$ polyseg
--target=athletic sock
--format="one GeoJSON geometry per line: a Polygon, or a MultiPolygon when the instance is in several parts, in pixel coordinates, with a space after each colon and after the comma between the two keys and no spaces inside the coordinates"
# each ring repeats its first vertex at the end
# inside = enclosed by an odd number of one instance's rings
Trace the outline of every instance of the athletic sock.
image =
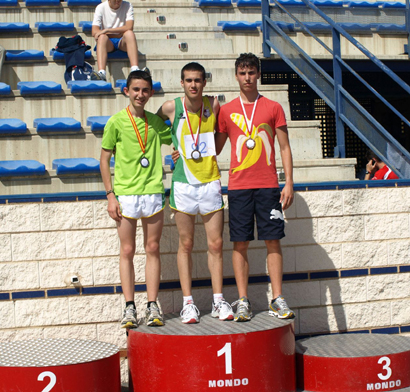
{"type": "Polygon", "coordinates": [[[131,72],[140,70],[139,66],[131,66],[131,72]]]}
{"type": "Polygon", "coordinates": [[[221,293],[216,293],[218,294],[213,294],[213,302],[215,303],[219,302],[223,300],[223,294],[221,293]]]}
{"type": "Polygon", "coordinates": [[[103,75],[106,75],[106,71],[102,69],[103,70],[100,70],[97,72],[103,75]]]}
{"type": "Polygon", "coordinates": [[[151,304],[156,304],[156,301],[148,301],[147,305],[147,309],[148,307],[149,309],[151,304]]]}
{"type": "Polygon", "coordinates": [[[192,304],[194,303],[192,295],[190,296],[183,296],[183,306],[187,305],[188,304],[192,304]]]}
{"type": "Polygon", "coordinates": [[[133,301],[127,301],[126,303],[126,307],[129,307],[127,306],[131,305],[135,308],[133,309],[136,309],[135,302],[133,301]]]}

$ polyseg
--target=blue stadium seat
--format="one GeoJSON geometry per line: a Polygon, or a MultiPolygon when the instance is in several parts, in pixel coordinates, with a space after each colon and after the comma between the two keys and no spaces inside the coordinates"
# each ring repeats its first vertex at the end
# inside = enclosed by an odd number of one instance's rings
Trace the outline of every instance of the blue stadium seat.
{"type": "Polygon", "coordinates": [[[67,84],[68,88],[70,88],[72,94],[79,93],[104,93],[112,91],[112,87],[111,83],[105,81],[99,80],[91,80],[89,81],[69,81],[67,84]]]}
{"type": "Polygon", "coordinates": [[[57,94],[62,92],[62,88],[61,84],[53,82],[47,81],[42,82],[18,82],[17,87],[20,91],[21,96],[22,95],[45,94],[57,94]]]}
{"type": "MultiPolygon", "coordinates": [[[[331,27],[328,23],[324,22],[307,22],[305,23],[304,23],[307,28],[312,31],[331,31],[332,28],[331,27]]],[[[300,27],[295,25],[295,29],[296,29],[300,30],[301,28],[300,27]]]]}
{"type": "Polygon", "coordinates": [[[223,31],[258,31],[256,22],[238,21],[220,21],[216,24],[221,27],[223,31]]]}
{"type": "Polygon", "coordinates": [[[168,118],[168,120],[165,120],[165,124],[170,127],[171,126],[171,122],[168,118]]]}
{"type": "Polygon", "coordinates": [[[74,174],[95,173],[99,173],[99,161],[93,158],[69,158],[65,159],[54,159],[52,162],[52,168],[56,171],[57,175],[66,174],[74,174]]]}
{"type": "Polygon", "coordinates": [[[25,0],[25,3],[27,7],[34,6],[55,6],[60,5],[60,0],[25,0]]]}
{"type": "Polygon", "coordinates": [[[35,160],[12,160],[8,161],[0,161],[0,177],[23,176],[35,176],[44,175],[46,170],[45,169],[45,165],[35,160]]]}
{"type": "Polygon", "coordinates": [[[1,24],[0,22],[0,32],[27,32],[31,29],[28,23],[16,22],[10,23],[6,22],[2,22],[1,24]]]}
{"type": "Polygon", "coordinates": [[[404,8],[406,7],[404,3],[398,2],[394,2],[386,1],[382,3],[381,4],[381,8],[404,8]]]}
{"type": "Polygon", "coordinates": [[[374,8],[378,8],[381,3],[379,2],[373,2],[361,0],[357,0],[353,1],[349,1],[346,3],[347,7],[352,8],[357,7],[374,8]]]}
{"type": "Polygon", "coordinates": [[[74,30],[74,23],[64,22],[36,22],[35,25],[39,32],[50,32],[57,31],[55,32],[62,31],[70,31],[74,30]]]}
{"type": "Polygon", "coordinates": [[[6,61],[19,60],[17,61],[32,60],[30,61],[43,60],[44,58],[44,51],[34,50],[7,50],[6,55],[6,61]]]}
{"type": "Polygon", "coordinates": [[[27,133],[27,124],[20,120],[11,118],[12,119],[0,119],[0,134],[22,134],[27,133]]]}
{"type": "Polygon", "coordinates": [[[260,7],[261,5],[261,0],[238,0],[237,3],[237,7],[260,7]]]}
{"type": "Polygon", "coordinates": [[[382,32],[399,33],[406,33],[406,25],[392,24],[384,23],[382,24],[374,24],[374,27],[376,27],[376,31],[378,32],[382,32]]]}
{"type": "Polygon", "coordinates": [[[110,160],[110,167],[115,167],[115,156],[113,155],[110,160]]]}
{"type": "Polygon", "coordinates": [[[166,155],[164,159],[164,163],[165,165],[169,165],[171,170],[174,170],[175,166],[175,165],[172,159],[172,155],[166,155]]]}
{"type": "Polygon", "coordinates": [[[343,3],[342,1],[334,0],[313,0],[314,5],[321,7],[321,6],[332,7],[343,7],[343,3]]]}
{"type": "Polygon", "coordinates": [[[276,22],[276,26],[277,25],[283,30],[289,32],[294,32],[295,30],[295,25],[292,23],[280,22],[276,22]]]}
{"type": "Polygon", "coordinates": [[[34,129],[36,127],[37,133],[58,132],[81,132],[81,122],[74,119],[70,117],[57,117],[55,118],[38,118],[34,119],[33,123],[34,129]]]}
{"type": "Polygon", "coordinates": [[[278,0],[280,4],[286,7],[287,6],[305,6],[304,2],[301,0],[278,0]]]}
{"type": "MultiPolygon", "coordinates": [[[[51,48],[49,53],[53,58],[53,60],[64,60],[64,54],[60,52],[56,51],[56,49],[55,48],[51,48]]],[[[85,52],[85,59],[90,59],[92,56],[91,50],[89,50],[85,52]]]]}
{"type": "Polygon", "coordinates": [[[101,3],[101,0],[67,0],[67,4],[69,7],[76,6],[92,6],[94,7],[101,3]]]}
{"type": "Polygon", "coordinates": [[[346,22],[344,23],[339,23],[340,26],[344,29],[349,32],[366,31],[371,32],[372,30],[372,25],[370,24],[349,23],[346,22]]]}
{"type": "Polygon", "coordinates": [[[0,0],[0,6],[17,6],[18,4],[18,0],[0,0]]]}
{"type": "Polygon", "coordinates": [[[80,21],[79,23],[79,27],[82,28],[82,32],[86,33],[87,32],[91,32],[92,28],[92,21],[80,21]]]}
{"type": "Polygon", "coordinates": [[[0,95],[9,95],[11,92],[11,87],[8,85],[4,83],[0,82],[0,95]]]}
{"type": "Polygon", "coordinates": [[[106,123],[110,117],[111,116],[89,116],[87,119],[87,126],[90,126],[92,132],[98,132],[103,131],[106,123]]]}
{"type": "MultiPolygon", "coordinates": [[[[125,86],[126,88],[126,79],[118,79],[117,81],[116,79],[115,87],[122,89],[121,90],[122,93],[125,86]]],[[[161,90],[162,88],[161,82],[157,81],[153,81],[153,90],[157,92],[161,90]]]]}
{"type": "Polygon", "coordinates": [[[199,0],[198,3],[199,7],[215,6],[220,7],[228,7],[232,6],[231,0],[199,0]]]}

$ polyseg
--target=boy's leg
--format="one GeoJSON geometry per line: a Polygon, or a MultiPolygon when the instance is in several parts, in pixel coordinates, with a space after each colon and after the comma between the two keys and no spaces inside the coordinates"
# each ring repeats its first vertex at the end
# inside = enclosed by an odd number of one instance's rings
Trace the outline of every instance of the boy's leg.
{"type": "Polygon", "coordinates": [[[160,258],[160,240],[163,228],[164,212],[162,211],[153,216],[141,219],[144,236],[144,246],[146,254],[146,260],[145,275],[148,301],[156,301],[158,296],[161,269],[160,258]]]}
{"type": "Polygon", "coordinates": [[[97,46],[97,59],[98,71],[107,69],[106,68],[107,61],[108,55],[108,53],[114,51],[114,48],[115,49],[113,44],[110,40],[107,35],[103,34],[102,34],[98,37],[97,46]]]}
{"type": "Polygon", "coordinates": [[[294,318],[295,316],[294,312],[290,309],[282,295],[282,287],[283,265],[283,258],[281,249],[280,240],[264,240],[267,247],[267,265],[269,274],[271,281],[273,300],[271,301],[269,314],[283,319],[288,318],[294,318]]]}
{"type": "Polygon", "coordinates": [[[129,30],[124,33],[122,38],[119,44],[119,49],[125,52],[127,52],[130,62],[131,67],[134,66],[138,66],[139,62],[138,61],[138,50],[137,43],[134,32],[129,30]]]}
{"type": "Polygon", "coordinates": [[[247,299],[248,293],[248,287],[249,269],[248,256],[247,252],[249,244],[249,241],[245,241],[243,242],[234,242],[232,257],[233,266],[235,277],[236,282],[238,290],[239,298],[246,297],[247,299]]]}
{"type": "Polygon", "coordinates": [[[195,216],[176,211],[175,215],[175,219],[179,235],[179,244],[177,258],[178,269],[183,296],[191,296],[192,294],[191,290],[192,280],[192,253],[194,238],[194,228],[195,216]]]}
{"type": "MultiPolygon", "coordinates": [[[[123,217],[120,222],[117,223],[117,228],[120,241],[120,276],[122,289],[126,303],[134,302],[135,280],[135,274],[133,262],[135,251],[135,241],[136,225],[137,221],[123,217]]],[[[134,304],[129,304],[124,311],[123,317],[121,321],[121,326],[124,328],[133,328],[137,327],[137,316],[134,304]]]]}
{"type": "Polygon", "coordinates": [[[202,218],[207,236],[208,252],[208,267],[211,274],[211,278],[213,291],[214,294],[222,293],[223,281],[223,258],[222,254],[223,248],[223,222],[224,216],[223,209],[201,217],[202,218]]]}
{"type": "Polygon", "coordinates": [[[266,240],[265,242],[267,249],[267,263],[268,271],[271,281],[273,299],[277,297],[282,294],[282,286],[283,264],[283,260],[280,242],[279,240],[266,240]]]}
{"type": "Polygon", "coordinates": [[[134,301],[134,295],[135,275],[133,261],[135,253],[135,238],[137,221],[123,217],[120,222],[117,223],[117,228],[120,241],[120,276],[123,293],[126,301],[134,301]]]}

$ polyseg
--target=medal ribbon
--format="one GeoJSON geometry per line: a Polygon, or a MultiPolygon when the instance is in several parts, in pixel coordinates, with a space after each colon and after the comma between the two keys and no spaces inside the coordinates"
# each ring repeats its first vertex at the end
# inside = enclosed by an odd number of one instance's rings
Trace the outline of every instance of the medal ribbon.
{"type": "Polygon", "coordinates": [[[244,134],[248,137],[250,137],[251,136],[253,128],[253,121],[256,110],[257,103],[259,98],[259,93],[254,103],[251,118],[249,122],[249,120],[246,113],[243,102],[241,96],[239,96],[245,120],[247,131],[248,132],[244,134]]]}
{"type": "Polygon", "coordinates": [[[147,118],[144,110],[145,129],[145,133],[144,142],[143,144],[142,138],[139,131],[135,121],[130,111],[128,105],[126,109],[126,110],[131,122],[134,129],[143,154],[145,154],[146,147],[147,143],[148,129],[148,123],[147,118]]]}
{"type": "Polygon", "coordinates": [[[197,150],[198,145],[200,129],[204,110],[204,105],[202,101],[201,110],[201,115],[200,115],[198,128],[196,134],[196,141],[192,130],[192,127],[189,119],[188,112],[185,102],[185,98],[184,97],[183,102],[184,112],[187,122],[188,127],[195,145],[195,146],[197,150]]]}

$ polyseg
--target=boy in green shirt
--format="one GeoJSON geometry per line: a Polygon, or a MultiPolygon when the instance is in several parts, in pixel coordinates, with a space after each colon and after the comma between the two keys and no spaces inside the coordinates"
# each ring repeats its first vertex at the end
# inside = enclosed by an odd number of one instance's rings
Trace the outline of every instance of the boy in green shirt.
{"type": "Polygon", "coordinates": [[[135,279],[133,260],[135,252],[135,242],[137,219],[141,219],[144,236],[144,246],[146,254],[146,263],[145,272],[148,301],[144,322],[149,326],[159,326],[165,324],[156,302],[160,284],[160,257],[159,244],[162,232],[164,215],[163,211],[165,203],[164,188],[162,180],[162,167],[161,144],[171,144],[170,130],[158,116],[144,110],[145,105],[153,94],[152,80],[149,74],[143,71],[130,72],[124,92],[130,99],[130,105],[110,118],[104,129],[100,162],[100,169],[108,201],[108,214],[116,221],[120,244],[120,274],[122,289],[126,302],[126,306],[121,324],[123,328],[137,328],[137,317],[134,299],[135,279]],[[114,189],[111,182],[110,160],[115,149],[115,172],[114,189]]]}

